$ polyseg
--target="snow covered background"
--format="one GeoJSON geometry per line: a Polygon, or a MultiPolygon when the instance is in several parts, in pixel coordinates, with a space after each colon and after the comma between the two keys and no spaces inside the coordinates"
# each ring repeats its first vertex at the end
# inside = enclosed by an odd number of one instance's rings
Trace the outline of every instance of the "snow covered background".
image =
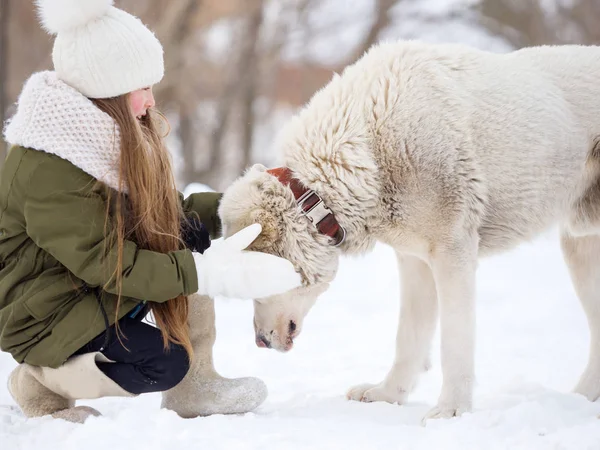
{"type": "MultiPolygon", "coordinates": [[[[218,299],[215,363],[222,375],[231,377],[252,375],[260,377],[269,385],[269,397],[257,411],[239,416],[217,416],[183,420],[170,411],[160,409],[160,394],[148,394],[132,399],[111,398],[85,402],[105,414],[82,425],[46,418],[27,420],[14,410],[14,404],[3,384],[0,393],[0,450],[36,449],[92,450],[123,449],[346,449],[384,448],[442,450],[549,449],[600,450],[600,406],[570,392],[586,362],[588,347],[588,327],[563,265],[556,235],[554,231],[508,254],[483,261],[478,274],[477,377],[474,411],[459,418],[420,425],[421,416],[436,403],[441,384],[438,337],[433,348],[431,372],[424,374],[408,405],[348,402],[345,398],[346,389],[357,383],[378,381],[385,375],[393,359],[399,292],[395,258],[390,248],[380,245],[368,256],[343,260],[337,279],[307,317],[304,330],[290,354],[255,348],[252,325],[252,304],[246,301],[218,299]]],[[[0,379],[5,380],[15,364],[8,354],[0,354],[0,379]]]]}

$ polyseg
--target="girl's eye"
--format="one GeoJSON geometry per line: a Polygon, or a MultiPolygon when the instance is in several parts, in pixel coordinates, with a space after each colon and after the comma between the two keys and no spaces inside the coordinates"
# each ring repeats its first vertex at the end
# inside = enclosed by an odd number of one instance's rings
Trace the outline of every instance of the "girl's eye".
{"type": "Polygon", "coordinates": [[[148,91],[152,88],[150,87],[146,87],[142,89],[145,91],[148,91]]]}

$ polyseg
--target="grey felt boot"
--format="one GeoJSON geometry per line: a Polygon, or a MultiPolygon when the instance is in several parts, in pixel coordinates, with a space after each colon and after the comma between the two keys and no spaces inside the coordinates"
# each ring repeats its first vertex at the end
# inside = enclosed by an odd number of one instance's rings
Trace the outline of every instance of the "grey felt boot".
{"type": "Polygon", "coordinates": [[[172,410],[182,417],[187,418],[217,414],[236,414],[248,412],[253,410],[263,403],[267,396],[267,388],[262,380],[251,377],[231,379],[221,377],[214,368],[212,352],[216,337],[214,302],[211,298],[205,296],[193,295],[189,297],[189,317],[190,335],[195,356],[191,367],[185,378],[175,387],[163,393],[162,407],[172,410]]]}

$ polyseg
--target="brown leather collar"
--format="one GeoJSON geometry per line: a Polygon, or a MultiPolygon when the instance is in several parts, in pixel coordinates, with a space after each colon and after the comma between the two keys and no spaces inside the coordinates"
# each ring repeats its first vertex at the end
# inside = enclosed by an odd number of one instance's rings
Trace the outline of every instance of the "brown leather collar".
{"type": "Polygon", "coordinates": [[[307,188],[297,179],[293,177],[290,169],[285,167],[281,167],[267,170],[268,173],[276,177],[283,184],[290,187],[297,202],[301,214],[308,218],[320,233],[328,236],[334,239],[334,246],[338,246],[342,244],[346,237],[346,230],[339,224],[331,210],[326,206],[322,198],[314,191],[307,188]]]}

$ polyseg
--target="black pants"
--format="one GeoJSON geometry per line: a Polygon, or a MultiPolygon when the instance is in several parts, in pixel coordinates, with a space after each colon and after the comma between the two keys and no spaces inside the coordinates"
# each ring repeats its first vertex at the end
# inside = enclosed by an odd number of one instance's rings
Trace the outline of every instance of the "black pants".
{"type": "Polygon", "coordinates": [[[143,313],[136,318],[125,317],[119,321],[120,338],[123,344],[119,341],[114,325],[109,328],[80,349],[73,355],[99,351],[114,363],[97,362],[99,369],[129,393],[136,394],[165,391],[177,385],[184,377],[189,369],[189,360],[185,349],[178,345],[170,344],[169,352],[165,352],[161,334],[158,329],[141,321],[143,313]]]}

